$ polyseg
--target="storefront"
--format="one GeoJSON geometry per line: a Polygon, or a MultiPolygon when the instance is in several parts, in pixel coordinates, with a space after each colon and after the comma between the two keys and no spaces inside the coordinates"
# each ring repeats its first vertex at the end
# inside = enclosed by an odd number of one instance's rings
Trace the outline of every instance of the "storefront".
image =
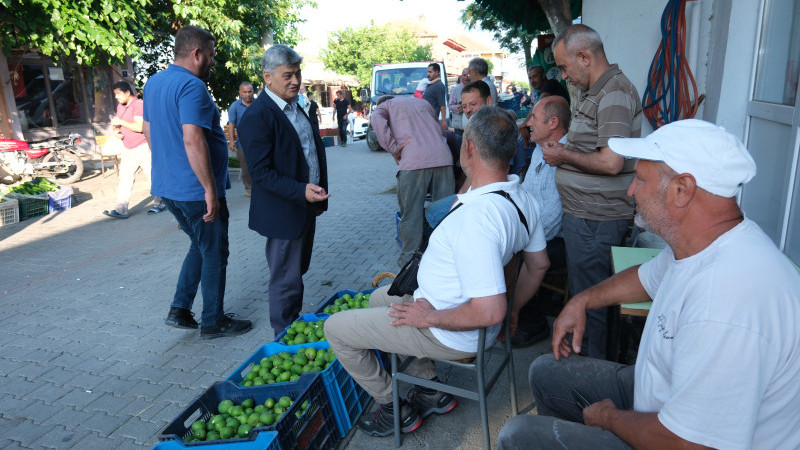
{"type": "Polygon", "coordinates": [[[13,52],[9,59],[0,54],[0,74],[2,93],[0,104],[0,134],[6,137],[34,141],[78,132],[84,138],[81,147],[83,151],[94,151],[94,133],[101,134],[109,128],[108,122],[114,113],[115,103],[111,87],[114,82],[123,79],[131,80],[132,69],[117,66],[107,67],[86,67],[75,63],[57,64],[38,52],[13,52]]]}

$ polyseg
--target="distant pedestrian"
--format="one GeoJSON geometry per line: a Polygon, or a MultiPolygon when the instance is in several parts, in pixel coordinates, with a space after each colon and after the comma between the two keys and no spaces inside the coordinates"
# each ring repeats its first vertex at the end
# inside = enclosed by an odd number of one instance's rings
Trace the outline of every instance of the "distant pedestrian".
{"type": "Polygon", "coordinates": [[[348,113],[352,111],[349,100],[344,97],[343,91],[339,90],[335,93],[337,97],[334,101],[334,118],[337,122],[338,126],[340,141],[340,146],[346,147],[347,135],[348,113]]]}
{"type": "Polygon", "coordinates": [[[497,106],[498,98],[497,90],[492,79],[488,76],[489,67],[487,61],[479,57],[471,59],[468,66],[469,70],[470,78],[472,82],[480,80],[484,81],[489,86],[490,90],[491,101],[490,105],[497,106]]]}
{"type": "Polygon", "coordinates": [[[451,122],[451,126],[456,134],[460,136],[463,134],[466,123],[461,103],[462,90],[470,81],[469,72],[469,68],[463,68],[462,74],[459,78],[459,83],[451,89],[448,107],[450,110],[451,122]]]}
{"type": "Polygon", "coordinates": [[[314,99],[314,94],[308,96],[308,105],[306,111],[308,117],[311,122],[312,126],[317,134],[319,134],[320,126],[321,121],[322,123],[322,115],[319,107],[317,103],[314,99]]]}
{"type": "Polygon", "coordinates": [[[248,107],[253,103],[254,97],[254,90],[251,82],[242,82],[239,87],[239,99],[233,102],[230,107],[228,113],[228,127],[231,138],[229,142],[229,149],[236,152],[238,160],[240,164],[241,176],[242,181],[245,188],[245,195],[250,197],[252,183],[245,159],[237,134],[236,128],[242,116],[248,107]]]}
{"type": "MultiPolygon", "coordinates": [[[[131,85],[124,80],[113,84],[113,91],[118,104],[115,117],[111,119],[111,124],[114,128],[114,136],[122,141],[121,158],[118,172],[119,180],[117,191],[117,200],[115,208],[102,212],[107,216],[123,219],[128,218],[128,207],[136,172],[140,167],[149,180],[151,176],[151,155],[150,148],[142,131],[143,123],[143,101],[137,98],[131,85]]],[[[155,197],[154,202],[148,213],[153,214],[161,212],[165,209],[160,197],[155,197]]]]}
{"type": "Polygon", "coordinates": [[[434,113],[434,117],[441,124],[443,131],[448,129],[446,109],[447,103],[445,98],[446,90],[445,86],[441,79],[440,66],[435,63],[430,63],[427,69],[427,79],[431,82],[425,90],[423,97],[433,107],[434,113]]]}
{"type": "Polygon", "coordinates": [[[174,63],[149,78],[144,90],[145,100],[143,131],[153,150],[153,169],[152,194],[162,196],[167,207],[191,241],[191,246],[183,262],[175,294],[165,323],[172,327],[193,329],[198,327],[191,310],[199,285],[202,291],[203,305],[200,328],[201,338],[208,339],[245,333],[253,327],[250,321],[237,319],[223,310],[228,254],[228,230],[229,214],[224,192],[230,188],[226,141],[220,122],[220,113],[203,81],[214,64],[215,40],[209,32],[199,27],[188,26],[178,30],[174,40],[174,63]]]}

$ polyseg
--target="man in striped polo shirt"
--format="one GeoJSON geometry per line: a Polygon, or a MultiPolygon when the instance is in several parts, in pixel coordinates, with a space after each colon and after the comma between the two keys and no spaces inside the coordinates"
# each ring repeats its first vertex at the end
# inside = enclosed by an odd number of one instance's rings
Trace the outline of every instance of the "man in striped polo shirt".
{"type": "MultiPolygon", "coordinates": [[[[634,215],[634,200],[626,195],[626,191],[633,178],[635,159],[625,159],[611,151],[607,144],[610,138],[640,137],[641,131],[642,108],[637,90],[617,66],[608,62],[601,39],[597,32],[588,26],[577,24],[568,28],[553,41],[554,56],[563,78],[580,90],[585,91],[578,100],[577,108],[572,119],[565,146],[551,141],[544,145],[543,153],[546,163],[558,167],[555,179],[563,207],[563,228],[566,248],[570,293],[574,295],[608,278],[611,273],[610,247],[621,244],[634,215]]],[[[594,310],[588,314],[583,346],[589,357],[606,358],[606,340],[607,310],[594,310]]]]}

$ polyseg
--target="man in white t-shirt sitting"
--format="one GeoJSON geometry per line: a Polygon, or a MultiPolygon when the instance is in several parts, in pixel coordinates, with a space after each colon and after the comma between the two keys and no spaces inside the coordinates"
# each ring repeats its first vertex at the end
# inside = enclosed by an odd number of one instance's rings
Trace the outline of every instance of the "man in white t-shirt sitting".
{"type": "MultiPolygon", "coordinates": [[[[503,109],[487,106],[472,116],[465,131],[460,155],[461,165],[472,181],[470,190],[460,195],[451,210],[432,233],[418,270],[419,288],[411,295],[400,297],[389,296],[386,287],[374,291],[370,298],[370,308],[340,312],[330,317],[325,324],[325,335],[343,366],[379,405],[374,413],[363,416],[357,425],[369,435],[386,436],[393,432],[393,412],[391,376],[380,364],[371,348],[414,357],[407,370],[411,375],[434,380],[437,375],[430,357],[453,360],[474,357],[477,351],[478,329],[487,327],[486,344],[495,342],[507,309],[504,267],[517,252],[524,251],[524,260],[515,291],[514,311],[518,311],[537,289],[549,264],[545,248],[545,240],[535,200],[521,188],[517,175],[507,175],[509,161],[516,150],[517,126],[503,109]]],[[[423,417],[435,413],[443,414],[453,409],[457,404],[451,395],[416,387],[401,404],[401,428],[407,433],[419,427],[423,417]]]]}
{"type": "Polygon", "coordinates": [[[611,139],[608,144],[614,152],[627,158],[639,158],[635,178],[627,193],[637,200],[636,223],[662,237],[670,245],[652,261],[626,270],[573,297],[554,323],[553,354],[541,356],[532,364],[529,376],[539,416],[516,416],[499,432],[499,448],[694,448],[755,449],[800,448],[800,275],[767,235],[739,209],[735,195],[756,173],[755,163],[740,141],[722,128],[693,118],[666,125],[644,139],[611,139]],[[586,319],[586,310],[653,299],[653,303],[646,322],[635,367],[571,355],[579,352],[586,319]],[[571,333],[573,345],[565,338],[571,333]]]}

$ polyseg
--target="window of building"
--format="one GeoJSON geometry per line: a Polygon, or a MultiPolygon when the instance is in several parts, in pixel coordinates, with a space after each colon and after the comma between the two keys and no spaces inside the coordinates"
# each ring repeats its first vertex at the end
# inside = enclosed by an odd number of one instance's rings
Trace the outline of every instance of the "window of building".
{"type": "Polygon", "coordinates": [[[800,70],[800,2],[793,0],[772,0],[766,2],[764,14],[755,85],[754,100],[759,101],[793,106],[795,103],[798,85],[798,74],[800,70]]]}
{"type": "Polygon", "coordinates": [[[11,83],[22,131],[34,130],[40,128],[66,126],[87,123],[86,109],[84,91],[81,81],[80,67],[75,65],[53,66],[41,57],[33,58],[27,57],[9,63],[11,83]]]}

